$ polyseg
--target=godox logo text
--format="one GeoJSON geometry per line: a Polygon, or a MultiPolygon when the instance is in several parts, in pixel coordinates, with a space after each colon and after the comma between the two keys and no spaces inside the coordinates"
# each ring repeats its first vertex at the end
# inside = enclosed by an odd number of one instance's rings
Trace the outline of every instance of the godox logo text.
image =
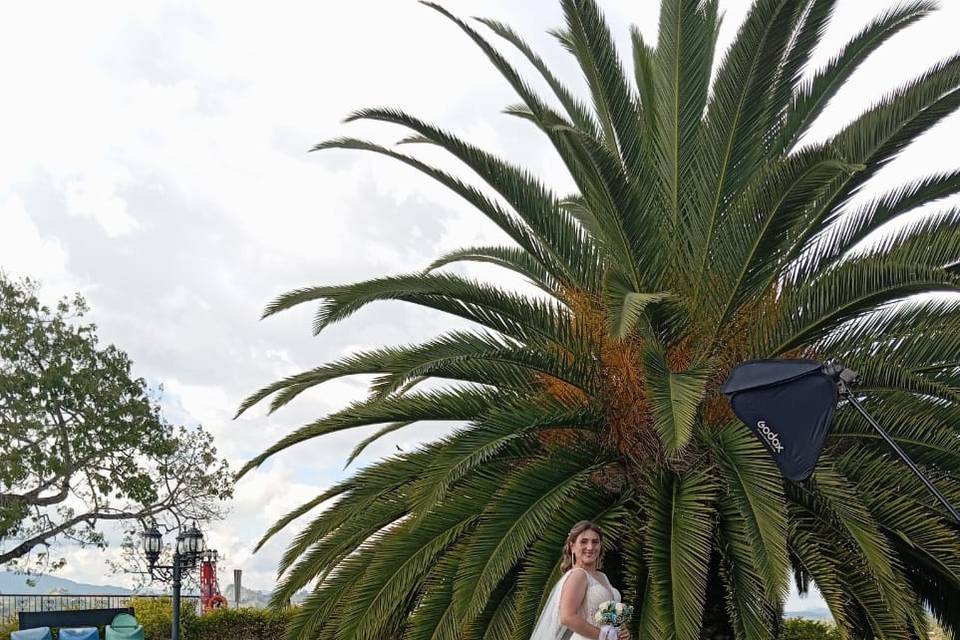
{"type": "Polygon", "coordinates": [[[758,429],[763,435],[773,450],[777,453],[783,452],[783,447],[779,440],[778,434],[771,430],[767,425],[765,421],[761,420],[757,424],[758,429]]]}

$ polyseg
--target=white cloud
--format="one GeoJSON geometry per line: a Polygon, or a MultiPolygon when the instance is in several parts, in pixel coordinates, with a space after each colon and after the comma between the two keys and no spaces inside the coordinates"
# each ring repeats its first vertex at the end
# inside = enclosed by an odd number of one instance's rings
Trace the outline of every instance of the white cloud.
{"type": "MultiPolygon", "coordinates": [[[[218,549],[223,559],[219,567],[228,581],[232,581],[232,568],[244,569],[244,583],[251,588],[262,588],[273,583],[281,555],[294,536],[303,525],[303,520],[296,521],[275,537],[257,554],[253,554],[254,546],[276,520],[317,495],[327,488],[323,484],[297,482],[290,468],[277,466],[267,471],[262,471],[243,480],[236,486],[236,497],[232,503],[232,514],[226,522],[212,524],[207,530],[207,546],[218,549]]],[[[221,577],[221,586],[227,583],[221,577]]]]}
{"type": "MultiPolygon", "coordinates": [[[[122,185],[124,178],[113,176],[104,176],[97,178],[87,175],[69,179],[64,187],[67,210],[69,214],[84,217],[90,217],[97,221],[111,239],[131,232],[138,227],[137,221],[128,214],[126,201],[117,194],[118,187],[122,185]]],[[[128,174],[128,172],[120,170],[119,174],[128,174]]]]}
{"type": "Polygon", "coordinates": [[[44,235],[34,223],[25,208],[22,199],[14,193],[0,199],[0,223],[4,229],[0,236],[0,254],[3,258],[0,267],[17,276],[29,275],[35,278],[43,280],[59,279],[64,277],[66,271],[67,253],[66,249],[57,237],[44,235]]]}

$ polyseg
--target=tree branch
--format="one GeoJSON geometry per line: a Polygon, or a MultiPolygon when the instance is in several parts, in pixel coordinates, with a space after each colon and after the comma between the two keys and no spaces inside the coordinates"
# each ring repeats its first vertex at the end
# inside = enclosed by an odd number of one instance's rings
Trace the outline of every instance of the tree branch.
{"type": "Polygon", "coordinates": [[[45,530],[24,541],[9,551],[0,553],[0,565],[24,555],[37,546],[84,521],[90,521],[136,519],[141,519],[161,513],[169,509],[169,505],[161,504],[136,512],[120,511],[109,513],[88,512],[80,515],[76,515],[53,527],[45,530]]]}

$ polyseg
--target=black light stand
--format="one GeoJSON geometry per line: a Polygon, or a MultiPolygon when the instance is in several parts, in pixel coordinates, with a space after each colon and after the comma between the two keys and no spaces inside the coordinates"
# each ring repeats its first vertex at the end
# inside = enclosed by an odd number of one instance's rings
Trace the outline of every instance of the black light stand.
{"type": "Polygon", "coordinates": [[[866,410],[856,398],[850,387],[857,382],[859,376],[856,371],[834,364],[828,364],[823,367],[823,372],[836,380],[839,394],[847,400],[881,436],[908,466],[947,510],[958,524],[960,524],[960,514],[939,491],[920,469],[916,465],[908,455],[893,439],[886,431],[866,410]]]}

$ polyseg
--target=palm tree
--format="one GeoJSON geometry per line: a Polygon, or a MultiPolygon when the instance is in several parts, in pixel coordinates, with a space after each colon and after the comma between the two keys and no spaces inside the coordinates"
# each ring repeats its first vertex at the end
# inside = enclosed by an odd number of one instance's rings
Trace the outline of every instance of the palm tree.
{"type": "Polygon", "coordinates": [[[270,397],[272,412],[325,380],[375,373],[369,398],[301,427],[249,462],[244,474],[287,447],[340,430],[382,424],[350,457],[375,439],[426,419],[464,423],[445,437],[366,467],[278,521],[259,544],[334,497],[298,534],[282,559],[274,602],[279,605],[304,586],[314,585],[290,631],[295,638],[528,638],[547,587],[558,577],[558,550],[571,523],[594,518],[610,533],[607,566],[636,607],[639,638],[774,638],[792,574],[802,592],[815,583],[841,629],[855,637],[916,638],[927,633],[926,607],[954,633],[960,628],[960,539],[947,514],[856,414],[842,407],[814,477],[803,484],[784,481],[759,443],[731,413],[718,389],[735,363],[755,356],[836,359],[861,372],[863,401],[950,499],[960,503],[960,308],[956,262],[960,256],[960,211],[920,215],[913,209],[960,191],[960,171],[944,172],[894,189],[856,208],[848,202],[890,159],[960,105],[960,56],[946,60],[884,97],[823,144],[805,143],[804,136],[855,69],[886,40],[936,8],[927,0],[913,0],[877,16],[818,72],[804,74],[837,0],[756,0],[733,42],[716,64],[718,0],[663,0],[656,46],[632,30],[632,66],[622,63],[595,0],[561,0],[566,25],[552,33],[580,65],[590,98],[579,98],[509,26],[488,19],[471,24],[430,3],[475,42],[521,98],[507,113],[528,121],[545,135],[577,184],[576,193],[556,194],[532,173],[399,109],[367,108],[349,117],[397,124],[411,130],[404,142],[438,145],[472,170],[481,187],[393,148],[342,137],[314,148],[368,150],[401,161],[456,192],[512,238],[510,245],[466,247],[440,257],[422,272],[291,291],[268,305],[265,316],[318,300],[315,334],[377,300],[401,300],[472,321],[474,329],[446,333],[424,343],[366,351],[281,380],[250,396],[240,412],[270,397]],[[543,292],[533,295],[440,270],[461,260],[491,263],[521,276],[543,292]],[[556,95],[549,102],[537,95],[481,30],[516,48],[556,95]]]}

